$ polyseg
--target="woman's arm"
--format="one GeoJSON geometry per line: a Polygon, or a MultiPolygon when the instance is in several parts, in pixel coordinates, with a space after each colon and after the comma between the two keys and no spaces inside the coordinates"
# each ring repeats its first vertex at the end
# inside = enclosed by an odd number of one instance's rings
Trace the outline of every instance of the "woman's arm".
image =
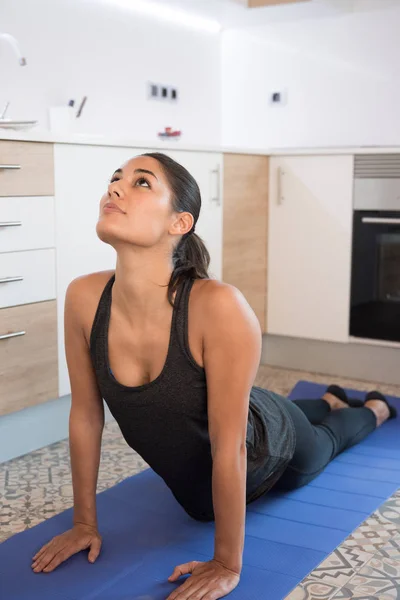
{"type": "Polygon", "coordinates": [[[91,364],[88,346],[84,333],[84,322],[90,322],[90,302],[92,286],[85,277],[72,282],[67,291],[65,305],[65,346],[72,393],[72,403],[69,424],[69,431],[74,503],[74,527],[60,535],[56,536],[43,546],[39,550],[33,557],[32,569],[35,573],[52,571],[74,554],[89,548],[88,561],[95,562],[101,550],[101,537],[97,528],[96,503],[96,488],[100,456],[101,437],[104,424],[104,411],[101,397],[98,390],[91,364]]]}
{"type": "Polygon", "coordinates": [[[241,572],[244,538],[246,499],[246,439],[250,391],[259,365],[261,349],[261,332],[258,320],[240,292],[231,286],[223,285],[214,289],[208,300],[208,324],[205,330],[204,341],[204,362],[207,380],[209,428],[213,460],[213,499],[216,529],[214,559],[229,569],[237,573],[241,572]]]}
{"type": "Polygon", "coordinates": [[[68,287],[65,304],[65,346],[72,398],[69,422],[69,435],[72,477],[74,500],[74,524],[81,523],[97,528],[96,501],[96,491],[100,458],[102,433],[104,426],[104,409],[102,399],[98,389],[90,357],[88,342],[85,337],[83,325],[85,304],[82,300],[88,293],[88,278],[84,277],[73,281],[68,287]]]}
{"type": "Polygon", "coordinates": [[[242,566],[245,525],[246,497],[246,439],[250,391],[259,365],[261,350],[261,332],[258,320],[241,293],[234,287],[216,282],[209,282],[203,287],[205,298],[202,304],[203,338],[203,355],[207,381],[209,430],[213,462],[212,484],[215,521],[215,544],[213,560],[206,563],[193,562],[176,567],[169,581],[176,581],[181,575],[192,574],[190,578],[169,596],[168,600],[187,600],[201,588],[202,598],[215,600],[229,594],[238,584],[242,566]]]}

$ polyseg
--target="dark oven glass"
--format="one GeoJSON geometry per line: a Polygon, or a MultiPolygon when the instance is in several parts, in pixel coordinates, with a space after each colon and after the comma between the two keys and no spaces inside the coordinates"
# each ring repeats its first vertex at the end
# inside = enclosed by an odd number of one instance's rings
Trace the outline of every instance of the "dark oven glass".
{"type": "Polygon", "coordinates": [[[381,340],[400,341],[400,211],[355,211],[353,226],[352,274],[351,289],[350,335],[357,337],[381,340]]]}

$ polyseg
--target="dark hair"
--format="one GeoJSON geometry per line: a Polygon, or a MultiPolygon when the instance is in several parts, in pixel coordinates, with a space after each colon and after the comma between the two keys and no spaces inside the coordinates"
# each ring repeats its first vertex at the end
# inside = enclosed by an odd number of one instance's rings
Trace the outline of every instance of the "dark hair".
{"type": "Polygon", "coordinates": [[[154,152],[141,155],[153,158],[158,161],[168,181],[172,194],[172,209],[177,212],[189,212],[194,217],[194,224],[191,230],[182,236],[173,253],[173,264],[174,268],[168,286],[168,300],[173,306],[172,297],[179,286],[187,279],[209,279],[208,270],[210,259],[210,255],[203,241],[195,232],[195,227],[201,210],[201,196],[199,186],[191,174],[180,164],[168,156],[162,153],[154,152]]]}

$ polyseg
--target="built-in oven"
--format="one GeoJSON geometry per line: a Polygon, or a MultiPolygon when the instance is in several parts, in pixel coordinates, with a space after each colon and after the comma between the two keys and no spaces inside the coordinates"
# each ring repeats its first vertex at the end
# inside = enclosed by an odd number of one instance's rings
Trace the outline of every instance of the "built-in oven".
{"type": "Polygon", "coordinates": [[[359,338],[400,342],[400,155],[375,154],[355,156],[353,235],[352,254],[351,296],[350,319],[350,335],[359,338]]]}

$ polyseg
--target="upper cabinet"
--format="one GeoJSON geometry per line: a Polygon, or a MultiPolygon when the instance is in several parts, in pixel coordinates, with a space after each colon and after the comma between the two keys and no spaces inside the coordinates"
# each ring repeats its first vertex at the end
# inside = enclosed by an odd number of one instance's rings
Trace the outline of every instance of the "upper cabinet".
{"type": "Polygon", "coordinates": [[[224,154],[224,177],[223,280],[235,286],[243,293],[259,320],[262,332],[266,331],[267,248],[268,202],[269,161],[267,156],[233,154],[224,154]]]}
{"type": "Polygon", "coordinates": [[[267,330],[269,334],[342,342],[348,341],[349,327],[352,223],[353,157],[345,155],[333,156],[315,156],[273,157],[270,161],[270,202],[269,213],[267,295],[268,299],[267,330]]]}

